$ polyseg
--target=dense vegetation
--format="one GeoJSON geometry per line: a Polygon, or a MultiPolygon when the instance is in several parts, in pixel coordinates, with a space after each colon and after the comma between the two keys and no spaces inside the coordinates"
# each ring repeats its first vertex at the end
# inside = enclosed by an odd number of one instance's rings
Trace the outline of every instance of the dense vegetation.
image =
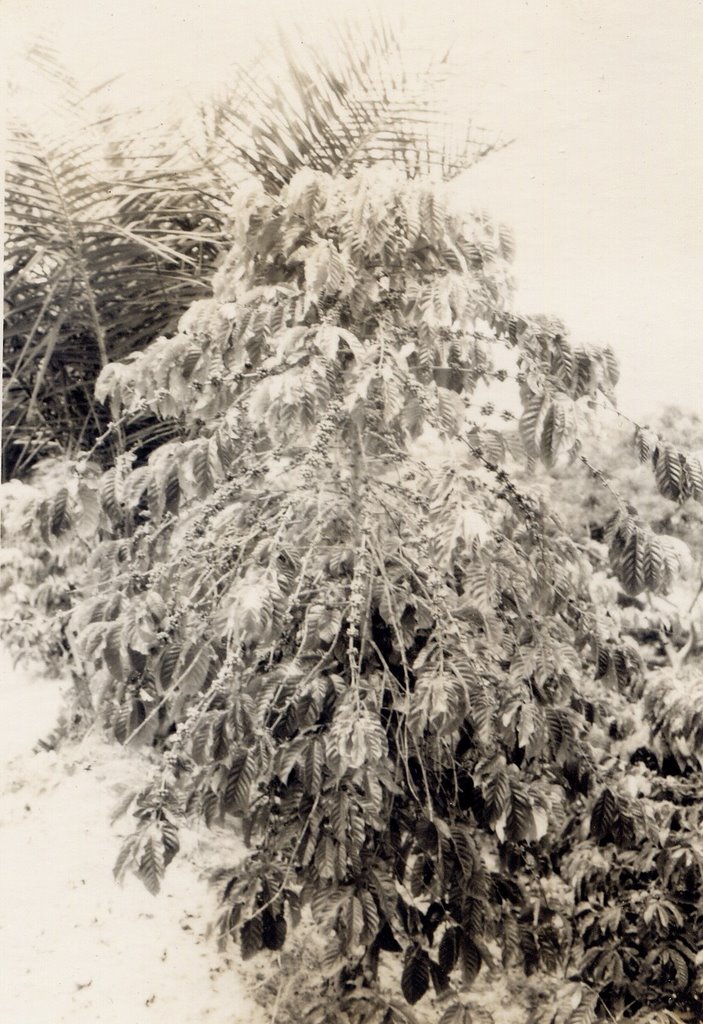
{"type": "MultiPolygon", "coordinates": [[[[103,361],[94,399],[107,407],[109,441],[136,424],[162,424],[149,440],[76,451],[59,483],[29,503],[26,524],[38,549],[71,568],[62,627],[74,671],[87,684],[94,715],[122,743],[151,743],[161,758],[154,778],[134,799],[135,830],[121,852],[115,872],[135,871],[153,893],[179,848],[179,828],[192,817],[241,828],[250,849],[244,862],[221,874],[220,933],[237,941],[243,956],[282,948],[305,912],[327,939],[312,1020],[401,1022],[430,990],[442,997],[442,1024],[481,1020],[470,989],[480,970],[514,967],[563,979],[540,1019],[585,1024],[595,1019],[703,1012],[703,845],[701,841],[702,695],[674,643],[670,669],[657,673],[598,586],[604,575],[628,598],[668,592],[680,568],[680,547],[652,528],[612,486],[599,540],[566,528],[545,497],[537,465],[557,476],[577,460],[601,486],[607,482],[584,445],[599,404],[612,408],[618,369],[612,352],[576,344],[561,324],[512,310],[511,233],[483,216],[453,209],[442,186],[410,159],[417,140],[405,141],[397,166],[368,169],[349,160],[282,159],[285,170],[237,187],[209,297],[191,302],[176,326],[119,361],[103,361]],[[515,383],[521,408],[500,410],[473,397],[478,383],[515,383]],[[377,983],[380,966],[396,961],[404,1002],[387,998],[377,983]]],[[[660,495],[675,505],[703,499],[702,463],[688,448],[633,425],[630,433],[660,495]]]]}

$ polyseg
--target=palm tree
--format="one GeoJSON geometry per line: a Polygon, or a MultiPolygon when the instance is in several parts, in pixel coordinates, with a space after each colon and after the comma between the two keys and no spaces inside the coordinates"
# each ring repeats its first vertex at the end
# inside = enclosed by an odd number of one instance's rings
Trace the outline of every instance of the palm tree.
{"type": "Polygon", "coordinates": [[[106,415],[94,405],[92,393],[96,375],[108,361],[119,359],[171,327],[185,304],[203,294],[204,281],[217,253],[222,230],[223,204],[206,189],[205,178],[156,147],[153,156],[135,155],[123,119],[108,114],[89,122],[83,114],[87,101],[50,53],[38,48],[31,56],[56,83],[63,112],[61,132],[11,119],[9,127],[6,196],[4,371],[4,476],[23,472],[39,457],[58,448],[67,453],[93,441],[106,427],[106,415]]]}

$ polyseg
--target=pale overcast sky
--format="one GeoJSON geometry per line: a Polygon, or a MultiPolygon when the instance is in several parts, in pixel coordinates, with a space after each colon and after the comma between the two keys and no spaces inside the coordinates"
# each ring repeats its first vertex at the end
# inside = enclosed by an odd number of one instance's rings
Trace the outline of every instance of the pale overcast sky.
{"type": "MultiPolygon", "coordinates": [[[[517,240],[518,309],[561,315],[578,339],[611,343],[623,363],[619,402],[624,412],[642,417],[662,401],[703,410],[703,5],[696,0],[560,0],[554,3],[511,0],[376,0],[372,9],[408,31],[408,38],[435,44],[439,53],[452,41],[454,58],[465,68],[456,96],[475,120],[516,139],[511,147],[480,164],[461,185],[468,206],[482,206],[513,226],[517,240]]],[[[325,21],[353,15],[363,22],[365,9],[360,3],[287,0],[251,3],[235,0],[114,0],[108,9],[97,0],[1,0],[5,37],[19,41],[38,29],[57,46],[76,75],[87,82],[125,72],[112,89],[115,102],[180,103],[226,78],[228,65],[252,55],[277,24],[308,43],[324,37],[325,21]]]]}

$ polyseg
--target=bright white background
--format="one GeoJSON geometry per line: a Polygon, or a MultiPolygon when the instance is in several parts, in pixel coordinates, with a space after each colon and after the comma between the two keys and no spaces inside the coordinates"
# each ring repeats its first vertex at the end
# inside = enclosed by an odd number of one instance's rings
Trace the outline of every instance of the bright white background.
{"type": "MultiPolygon", "coordinates": [[[[675,402],[694,410],[703,407],[703,74],[703,5],[697,0],[538,0],[422,0],[416,3],[376,0],[372,8],[406,30],[410,41],[434,42],[439,53],[452,41],[454,58],[464,69],[454,97],[476,121],[517,140],[510,148],[484,162],[466,178],[466,204],[485,207],[513,226],[517,239],[518,308],[562,316],[580,340],[611,343],[623,363],[619,402],[624,412],[643,418],[661,402],[675,402]]],[[[352,16],[362,23],[368,16],[360,3],[289,0],[249,3],[239,0],[137,0],[2,0],[3,35],[16,45],[36,30],[55,43],[74,74],[86,83],[125,73],[110,89],[116,102],[170,106],[200,95],[225,77],[232,62],[250,57],[280,24],[298,42],[324,39],[326,20],[352,16]]]]}

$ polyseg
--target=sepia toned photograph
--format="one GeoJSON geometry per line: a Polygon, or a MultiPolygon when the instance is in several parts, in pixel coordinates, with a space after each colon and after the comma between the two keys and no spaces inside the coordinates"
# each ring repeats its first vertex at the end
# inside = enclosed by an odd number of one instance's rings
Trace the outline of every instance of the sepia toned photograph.
{"type": "Polygon", "coordinates": [[[4,1],[0,4],[4,279],[0,597],[0,1018],[6,1024],[703,1024],[703,5],[697,0],[408,0],[261,0],[4,1]]]}

